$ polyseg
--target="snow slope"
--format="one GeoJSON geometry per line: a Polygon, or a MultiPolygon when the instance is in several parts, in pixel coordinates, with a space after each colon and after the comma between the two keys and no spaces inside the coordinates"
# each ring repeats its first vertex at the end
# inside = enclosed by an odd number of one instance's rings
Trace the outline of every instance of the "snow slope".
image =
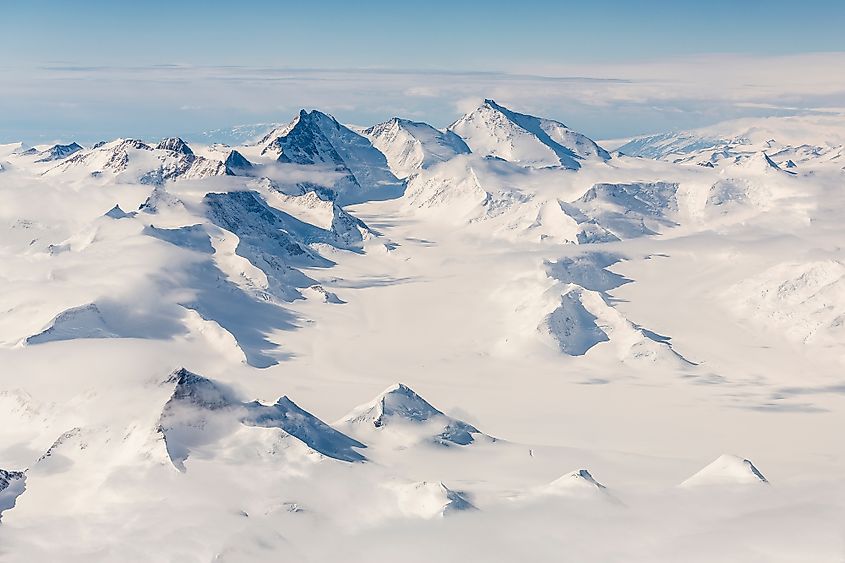
{"type": "Polygon", "coordinates": [[[720,486],[767,484],[767,480],[759,470],[749,460],[733,455],[724,454],[679,485],[685,488],[720,486]]]}
{"type": "Polygon", "coordinates": [[[845,264],[834,260],[814,262],[778,264],[730,288],[730,296],[736,305],[738,312],[761,326],[775,327],[790,337],[806,343],[819,343],[831,345],[841,341],[845,327],[845,264]]]}
{"type": "Polygon", "coordinates": [[[565,497],[585,498],[598,497],[605,494],[606,486],[595,480],[588,470],[584,469],[579,469],[565,474],[546,485],[540,488],[538,492],[541,494],[565,497]]]}
{"type": "Polygon", "coordinates": [[[465,115],[449,126],[448,130],[463,138],[474,153],[484,156],[492,156],[524,165],[536,167],[559,166],[570,169],[580,169],[580,161],[585,159],[608,160],[611,156],[593,141],[581,134],[571,130],[559,122],[514,112],[490,99],[486,99],[480,107],[465,115]]]}
{"type": "Polygon", "coordinates": [[[399,178],[406,178],[419,169],[426,168],[436,163],[446,161],[457,155],[470,153],[469,148],[463,140],[452,131],[442,132],[427,124],[398,118],[394,118],[386,122],[378,124],[364,130],[363,134],[371,140],[374,147],[384,154],[393,173],[399,178]]]}

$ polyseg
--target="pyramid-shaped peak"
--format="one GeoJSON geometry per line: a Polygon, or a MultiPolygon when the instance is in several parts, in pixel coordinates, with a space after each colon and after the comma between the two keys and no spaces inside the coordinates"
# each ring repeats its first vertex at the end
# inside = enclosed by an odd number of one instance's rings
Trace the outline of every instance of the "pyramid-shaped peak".
{"type": "Polygon", "coordinates": [[[432,405],[404,384],[397,383],[389,387],[372,401],[354,409],[337,423],[353,427],[358,426],[380,429],[396,424],[403,425],[418,425],[427,432],[434,431],[434,435],[427,435],[437,443],[445,445],[453,444],[464,445],[472,443],[475,439],[475,435],[482,435],[480,431],[470,424],[450,417],[432,405]]]}
{"type": "Polygon", "coordinates": [[[566,474],[549,484],[549,489],[580,488],[582,487],[600,489],[605,489],[606,487],[594,479],[594,478],[587,469],[580,469],[566,474]]]}
{"type": "Polygon", "coordinates": [[[561,167],[577,171],[585,160],[607,161],[611,158],[609,153],[586,136],[570,129],[561,122],[513,111],[488,98],[479,107],[455,121],[448,129],[463,138],[473,152],[485,156],[492,156],[529,167],[561,167]]]}
{"type": "Polygon", "coordinates": [[[619,502],[608,491],[606,486],[596,480],[588,470],[582,468],[565,474],[551,482],[536,489],[535,493],[541,496],[551,496],[586,499],[601,499],[615,503],[619,502]]]}
{"type": "Polygon", "coordinates": [[[293,147],[295,154],[304,151],[301,155],[293,155],[293,161],[299,164],[312,164],[318,160],[323,160],[327,158],[337,164],[342,164],[341,157],[332,143],[339,139],[329,139],[344,130],[350,134],[359,136],[343,126],[332,116],[315,109],[311,110],[301,109],[296,117],[288,124],[273,130],[259,142],[264,146],[262,153],[282,153],[286,148],[290,151],[293,147]],[[330,152],[328,156],[324,154],[314,160],[319,153],[330,152]],[[308,162],[296,162],[304,158],[308,162]]]}
{"type": "Polygon", "coordinates": [[[471,510],[477,510],[475,506],[460,493],[449,488],[441,482],[435,481],[420,481],[416,482],[390,484],[386,485],[395,492],[400,508],[406,515],[419,517],[428,519],[445,517],[457,512],[471,510]]]}
{"type": "Polygon", "coordinates": [[[227,390],[209,379],[189,371],[181,367],[170,374],[164,383],[175,384],[173,393],[169,402],[188,403],[198,407],[214,410],[230,406],[234,402],[227,390]]]}
{"type": "Polygon", "coordinates": [[[236,150],[231,150],[224,162],[226,174],[231,176],[248,175],[249,171],[253,169],[254,165],[239,152],[236,150]]]}
{"type": "Polygon", "coordinates": [[[203,444],[209,438],[203,435],[210,420],[224,418],[231,413],[237,412],[236,408],[241,404],[229,390],[206,378],[182,368],[172,372],[161,385],[173,385],[173,392],[161,411],[157,431],[162,435],[168,456],[176,468],[184,472],[186,469],[184,463],[194,446],[203,444]]]}
{"type": "Polygon", "coordinates": [[[261,154],[270,156],[285,164],[330,166],[339,177],[324,187],[334,200],[343,205],[378,199],[388,199],[398,197],[403,193],[404,187],[390,171],[386,158],[366,137],[341,124],[333,117],[316,110],[308,111],[302,110],[297,118],[286,127],[273,132],[266,138],[261,154]]]}
{"type": "Polygon", "coordinates": [[[340,125],[334,117],[315,109],[308,110],[302,107],[297,113],[288,123],[274,128],[258,141],[258,145],[265,145],[282,137],[286,137],[293,131],[302,127],[319,125],[322,123],[330,123],[340,125]]]}
{"type": "Polygon", "coordinates": [[[227,156],[225,160],[225,165],[231,165],[239,167],[251,167],[252,163],[243,156],[239,151],[235,150],[231,150],[227,156]]]}
{"type": "Polygon", "coordinates": [[[166,138],[159,142],[156,148],[159,149],[168,150],[190,156],[195,155],[186,142],[178,137],[172,137],[170,138],[166,138]]]}
{"type": "Polygon", "coordinates": [[[173,371],[168,377],[165,382],[168,383],[175,383],[178,385],[188,385],[194,382],[201,381],[208,381],[207,379],[186,369],[183,367],[173,371]]]}
{"type": "Polygon", "coordinates": [[[414,421],[425,421],[435,416],[444,414],[433,406],[407,386],[401,383],[396,383],[385,390],[378,398],[375,405],[380,412],[373,425],[378,426],[383,425],[385,417],[399,417],[403,419],[414,421]]]}
{"type": "Polygon", "coordinates": [[[119,219],[131,217],[134,215],[127,213],[117,204],[103,215],[113,219],[119,219]]]}
{"type": "Polygon", "coordinates": [[[750,460],[735,455],[724,454],[679,485],[683,487],[691,487],[721,485],[742,485],[765,484],[769,482],[750,460]]]}

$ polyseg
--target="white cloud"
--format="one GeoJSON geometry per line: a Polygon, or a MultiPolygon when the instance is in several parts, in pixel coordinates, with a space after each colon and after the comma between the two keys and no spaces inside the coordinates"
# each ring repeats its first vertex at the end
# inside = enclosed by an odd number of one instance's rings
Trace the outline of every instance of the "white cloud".
{"type": "Polygon", "coordinates": [[[696,56],[630,64],[584,64],[538,65],[498,72],[426,71],[371,69],[303,69],[240,67],[157,66],[124,68],[57,66],[9,70],[0,85],[0,112],[17,118],[0,126],[0,139],[12,140],[33,129],[49,135],[48,127],[83,131],[94,127],[96,136],[198,131],[240,123],[287,120],[299,107],[324,109],[349,122],[370,123],[397,115],[409,115],[443,126],[487,96],[512,104],[517,109],[549,115],[598,136],[704,125],[726,119],[755,115],[782,115],[814,108],[845,107],[845,52],[768,57],[729,55],[696,56]],[[62,111],[55,106],[59,99],[74,111],[62,111]]]}

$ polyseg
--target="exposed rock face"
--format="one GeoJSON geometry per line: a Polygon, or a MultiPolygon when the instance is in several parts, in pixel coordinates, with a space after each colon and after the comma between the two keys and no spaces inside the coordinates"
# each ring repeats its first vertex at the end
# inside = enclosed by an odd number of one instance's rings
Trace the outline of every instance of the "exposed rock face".
{"type": "Polygon", "coordinates": [[[261,141],[262,154],[274,156],[279,162],[319,167],[323,170],[333,172],[337,178],[331,186],[324,186],[340,204],[356,203],[372,199],[386,199],[400,196],[403,190],[402,185],[389,169],[385,156],[371,144],[367,138],[338,123],[333,117],[315,110],[309,112],[302,110],[297,118],[287,126],[273,131],[261,141]]]}
{"type": "Polygon", "coordinates": [[[195,156],[192,150],[181,138],[175,137],[164,139],[157,144],[156,149],[167,150],[190,156],[195,156]]]}
{"type": "Polygon", "coordinates": [[[47,162],[59,160],[66,158],[75,153],[80,151],[84,148],[75,142],[65,145],[57,144],[46,150],[41,153],[41,157],[35,162],[47,162]]]}
{"type": "Polygon", "coordinates": [[[247,175],[253,170],[254,165],[236,150],[231,150],[224,162],[227,176],[228,175],[236,176],[247,175]]]}

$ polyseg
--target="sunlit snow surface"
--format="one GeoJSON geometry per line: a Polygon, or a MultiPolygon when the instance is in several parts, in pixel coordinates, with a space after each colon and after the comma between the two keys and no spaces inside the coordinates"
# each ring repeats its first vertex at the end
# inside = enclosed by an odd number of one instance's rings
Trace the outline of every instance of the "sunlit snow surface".
{"type": "Polygon", "coordinates": [[[560,122],[519,113],[488,100],[445,130],[399,118],[368,128],[348,128],[321,111],[302,112],[288,124],[247,131],[255,141],[240,146],[188,145],[180,139],[108,141],[97,147],[0,145],[0,561],[525,561],[839,561],[843,560],[845,379],[845,157],[838,129],[820,118],[765,120],[637,139],[611,153],[560,122]]]}

